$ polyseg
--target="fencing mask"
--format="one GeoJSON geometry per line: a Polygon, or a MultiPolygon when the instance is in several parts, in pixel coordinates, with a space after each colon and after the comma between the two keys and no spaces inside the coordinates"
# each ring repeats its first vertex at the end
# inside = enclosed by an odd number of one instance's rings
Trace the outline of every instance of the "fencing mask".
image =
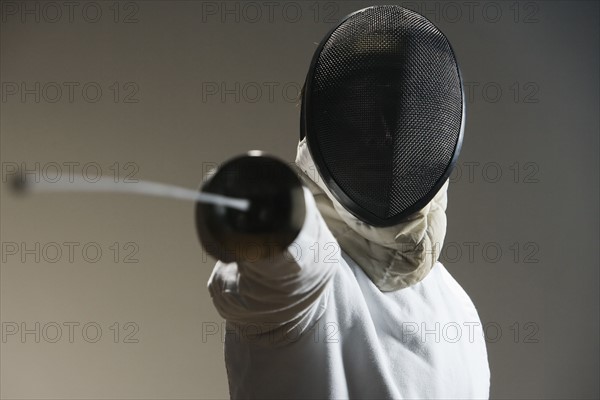
{"type": "Polygon", "coordinates": [[[399,6],[373,6],[358,11],[348,16],[324,38],[314,55],[306,80],[302,99],[301,138],[305,137],[312,157],[329,190],[350,213],[368,224],[381,227],[394,225],[429,203],[448,178],[460,151],[464,125],[464,99],[460,74],[454,53],[446,37],[425,17],[399,6]]]}

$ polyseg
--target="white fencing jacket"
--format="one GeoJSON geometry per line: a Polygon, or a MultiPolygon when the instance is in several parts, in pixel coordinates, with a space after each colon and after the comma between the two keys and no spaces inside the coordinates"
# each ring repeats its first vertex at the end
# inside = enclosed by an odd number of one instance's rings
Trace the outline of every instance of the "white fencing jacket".
{"type": "MultiPolygon", "coordinates": [[[[286,253],[272,256],[268,259],[226,264],[218,261],[208,282],[209,292],[220,315],[226,319],[225,356],[231,398],[290,399],[481,399],[488,398],[490,374],[481,322],[471,299],[436,258],[430,264],[418,255],[386,256],[391,250],[382,236],[382,243],[374,243],[377,239],[349,228],[354,222],[331,211],[341,206],[331,199],[322,185],[309,183],[310,188],[305,188],[306,216],[301,232],[286,253]],[[383,271],[400,262],[391,280],[376,274],[373,260],[380,260],[383,271]],[[369,266],[359,265],[356,261],[370,258],[369,266]],[[341,230],[342,220],[347,222],[345,230],[341,230]],[[394,290],[389,285],[402,288],[394,290]]],[[[305,173],[312,163],[305,145],[301,142],[296,162],[305,173]]],[[[419,241],[435,238],[426,226],[420,234],[412,235],[419,241]]],[[[407,227],[434,225],[426,211],[423,223],[410,223],[407,227]]],[[[400,230],[405,239],[407,226],[403,225],[400,230]]]]}

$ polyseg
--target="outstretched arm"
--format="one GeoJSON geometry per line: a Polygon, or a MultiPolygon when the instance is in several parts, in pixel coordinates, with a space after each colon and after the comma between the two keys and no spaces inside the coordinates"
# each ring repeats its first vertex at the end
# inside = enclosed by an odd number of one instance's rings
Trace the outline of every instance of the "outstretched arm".
{"type": "Polygon", "coordinates": [[[243,159],[239,162],[227,165],[214,175],[208,189],[220,188],[213,191],[228,196],[250,198],[252,206],[244,215],[234,210],[231,216],[220,217],[215,221],[214,214],[222,211],[205,208],[198,213],[199,232],[202,242],[212,255],[219,259],[208,282],[208,288],[218,312],[231,325],[245,332],[252,332],[254,340],[267,337],[277,343],[289,336],[296,337],[317,321],[325,309],[330,279],[338,269],[341,256],[339,246],[320,214],[310,191],[299,183],[289,184],[298,177],[285,164],[273,164],[273,160],[243,159]],[[273,227],[283,226],[267,219],[259,220],[260,215],[272,215],[285,226],[286,215],[295,218],[293,210],[303,210],[293,235],[271,246],[266,238],[278,240],[283,235],[272,235],[273,227]],[[281,168],[275,175],[277,179],[255,179],[262,171],[265,164],[271,170],[281,168]],[[234,174],[224,172],[245,162],[244,168],[237,168],[234,174]],[[292,200],[282,200],[290,197],[285,194],[295,190],[292,200]],[[248,184],[250,175],[254,183],[248,184]],[[281,213],[287,208],[291,210],[287,213],[281,213]],[[291,180],[287,173],[294,174],[291,180]]]}

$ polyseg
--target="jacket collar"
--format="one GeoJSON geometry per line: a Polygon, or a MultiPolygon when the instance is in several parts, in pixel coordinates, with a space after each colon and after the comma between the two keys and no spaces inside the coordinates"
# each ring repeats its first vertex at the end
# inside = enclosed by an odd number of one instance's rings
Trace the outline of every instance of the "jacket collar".
{"type": "Polygon", "coordinates": [[[429,204],[400,223],[389,227],[373,227],[356,218],[341,205],[330,192],[318,172],[311,156],[305,138],[299,144],[295,161],[300,177],[313,194],[318,208],[331,231],[343,250],[358,264],[381,291],[393,291],[413,285],[423,280],[437,261],[443,242],[446,230],[447,181],[429,204]]]}

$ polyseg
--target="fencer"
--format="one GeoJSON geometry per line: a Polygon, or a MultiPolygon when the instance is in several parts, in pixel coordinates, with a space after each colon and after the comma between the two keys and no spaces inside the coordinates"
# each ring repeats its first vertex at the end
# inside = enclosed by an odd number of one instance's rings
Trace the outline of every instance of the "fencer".
{"type": "Polygon", "coordinates": [[[277,159],[254,153],[225,163],[206,183],[204,191],[250,200],[250,210],[242,211],[198,203],[196,217],[200,238],[207,251],[218,259],[207,285],[216,309],[226,321],[225,358],[231,398],[297,398],[480,399],[489,397],[490,374],[481,320],[472,300],[437,259],[445,238],[448,177],[456,161],[463,139],[465,112],[461,75],[454,53],[446,37],[425,17],[398,6],[371,6],[345,17],[320,43],[310,66],[302,96],[301,135],[293,171],[277,159]]]}

